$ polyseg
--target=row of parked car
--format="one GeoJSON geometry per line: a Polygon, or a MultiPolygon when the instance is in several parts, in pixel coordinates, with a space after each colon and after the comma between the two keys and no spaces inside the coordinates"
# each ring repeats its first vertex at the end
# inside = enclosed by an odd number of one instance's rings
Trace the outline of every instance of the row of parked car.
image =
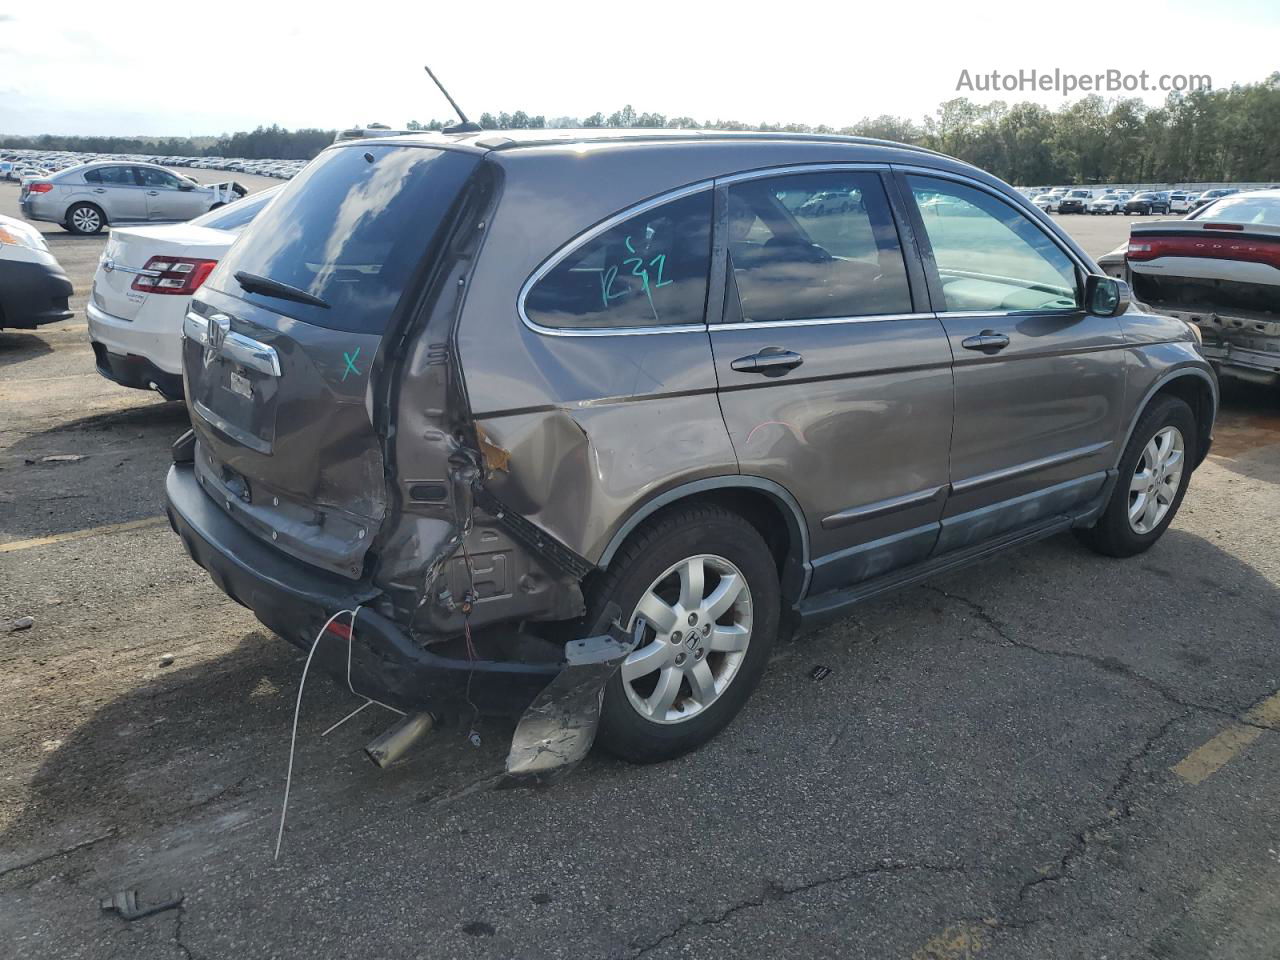
{"type": "Polygon", "coordinates": [[[1061,187],[1032,195],[1032,203],[1047,213],[1070,213],[1098,215],[1131,214],[1139,215],[1189,213],[1225,196],[1240,192],[1235,188],[1216,188],[1199,193],[1176,190],[1168,191],[1107,191],[1096,197],[1091,189],[1061,187]]]}
{"type": "Polygon", "coordinates": [[[19,181],[28,178],[47,176],[69,168],[93,162],[148,163],[172,167],[183,167],[248,173],[288,180],[305,166],[306,160],[247,159],[237,158],[99,154],[62,151],[44,152],[29,150],[0,150],[0,179],[19,181]]]}
{"type": "MultiPolygon", "coordinates": [[[[294,182],[175,225],[112,228],[86,308],[96,364],[106,378],[187,400],[193,429],[176,443],[166,488],[169,518],[193,559],[276,633],[305,648],[352,689],[410,714],[401,741],[434,717],[530,711],[517,727],[508,767],[535,773],[571,760],[596,731],[607,748],[634,761],[667,759],[707,741],[736,715],[761,676],[778,630],[819,622],[883,592],[1068,528],[1102,553],[1124,557],[1148,549],[1165,531],[1211,441],[1217,395],[1203,318],[1152,314],[1014,189],[970,165],[904,145],[813,137],[553,130],[370,139],[331,146],[294,182]]],[[[1269,199],[1242,195],[1211,204],[1197,220],[1151,222],[1125,253],[1134,278],[1158,264],[1171,276],[1212,275],[1234,257],[1255,309],[1274,311],[1280,234],[1269,199]]],[[[1167,301],[1214,295],[1209,284],[1161,286],[1167,301]]]]}

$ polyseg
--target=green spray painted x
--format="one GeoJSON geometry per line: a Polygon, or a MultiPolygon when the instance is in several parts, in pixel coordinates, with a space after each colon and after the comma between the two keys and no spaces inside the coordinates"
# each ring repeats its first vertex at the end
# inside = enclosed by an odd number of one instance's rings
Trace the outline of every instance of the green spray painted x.
{"type": "Polygon", "coordinates": [[[355,365],[355,360],[360,356],[361,348],[357,347],[354,352],[349,354],[345,350],[343,354],[346,365],[342,380],[345,381],[350,374],[354,373],[359,376],[361,372],[355,365]]]}

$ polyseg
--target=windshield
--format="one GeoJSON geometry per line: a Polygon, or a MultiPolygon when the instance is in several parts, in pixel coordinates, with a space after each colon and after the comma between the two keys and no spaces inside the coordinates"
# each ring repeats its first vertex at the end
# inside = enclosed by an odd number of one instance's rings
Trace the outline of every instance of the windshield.
{"type": "Polygon", "coordinates": [[[387,323],[410,278],[478,160],[473,154],[415,146],[354,144],[324,151],[257,217],[206,282],[211,287],[307,323],[350,332],[381,333],[387,323]],[[302,291],[313,302],[301,303],[270,295],[260,283],[250,293],[234,278],[239,271],[302,291]]]}
{"type": "Polygon", "coordinates": [[[276,194],[282,190],[284,186],[277,186],[260,192],[222,207],[210,211],[189,221],[194,225],[221,230],[238,232],[258,215],[276,194]]]}

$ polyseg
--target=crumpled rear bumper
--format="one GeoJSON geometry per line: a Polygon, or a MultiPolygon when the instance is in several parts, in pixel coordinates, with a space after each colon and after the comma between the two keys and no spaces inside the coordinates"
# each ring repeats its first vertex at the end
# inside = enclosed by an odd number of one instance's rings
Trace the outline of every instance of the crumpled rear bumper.
{"type": "Polygon", "coordinates": [[[220,509],[201,488],[191,463],[174,463],[166,479],[167,511],[171,525],[192,557],[227,595],[249,609],[271,630],[303,649],[309,649],[327,620],[339,611],[360,609],[353,634],[348,632],[350,616],[340,616],[316,648],[314,663],[355,692],[409,712],[426,710],[447,715],[477,707],[482,713],[519,716],[563,669],[564,662],[533,662],[458,658],[439,655],[417,643],[402,627],[366,605],[380,593],[367,582],[352,581],[297,561],[256,538],[220,509]]]}

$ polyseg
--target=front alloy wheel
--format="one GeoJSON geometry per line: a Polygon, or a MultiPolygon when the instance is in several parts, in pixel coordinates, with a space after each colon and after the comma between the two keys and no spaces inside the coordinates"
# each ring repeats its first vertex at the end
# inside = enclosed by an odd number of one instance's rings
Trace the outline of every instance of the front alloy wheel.
{"type": "Polygon", "coordinates": [[[640,600],[627,626],[643,638],[620,668],[624,690],[631,705],[646,719],[659,724],[676,724],[697,716],[718,700],[736,676],[750,645],[753,619],[750,589],[742,572],[729,559],[701,553],[674,564],[653,581],[640,600]]]}
{"type": "Polygon", "coordinates": [[[1185,458],[1185,445],[1182,433],[1176,426],[1170,425],[1158,431],[1144,448],[1130,483],[1128,515],[1130,526],[1139,535],[1148,534],[1158,527],[1168,513],[1175,499],[1181,482],[1185,458]]]}
{"type": "Polygon", "coordinates": [[[1096,551],[1114,557],[1129,557],[1145,551],[1160,538],[1173,520],[1186,493],[1192,468],[1196,461],[1197,424],[1190,406],[1180,397],[1165,395],[1153,399],[1136,424],[1117,466],[1118,475],[1106,505],[1092,528],[1075,530],[1079,539],[1096,551]]]}

